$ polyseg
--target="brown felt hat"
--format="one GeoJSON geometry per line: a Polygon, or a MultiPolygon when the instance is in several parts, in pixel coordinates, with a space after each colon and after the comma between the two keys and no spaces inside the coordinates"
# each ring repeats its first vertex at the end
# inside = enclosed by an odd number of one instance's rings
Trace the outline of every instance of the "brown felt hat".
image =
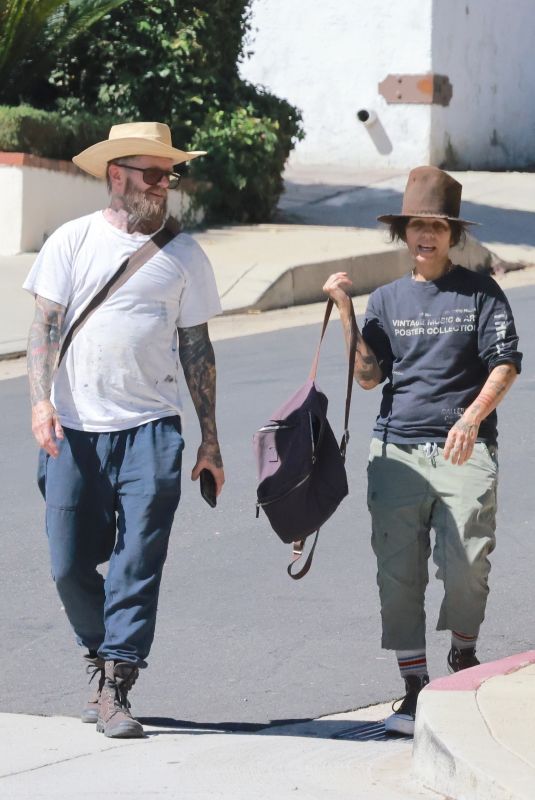
{"type": "Polygon", "coordinates": [[[400,213],[383,215],[377,218],[380,222],[390,223],[397,219],[405,217],[437,217],[453,221],[458,221],[467,224],[480,224],[459,217],[461,201],[462,185],[445,172],[434,166],[420,166],[410,171],[404,194],[402,208],[400,213]]]}

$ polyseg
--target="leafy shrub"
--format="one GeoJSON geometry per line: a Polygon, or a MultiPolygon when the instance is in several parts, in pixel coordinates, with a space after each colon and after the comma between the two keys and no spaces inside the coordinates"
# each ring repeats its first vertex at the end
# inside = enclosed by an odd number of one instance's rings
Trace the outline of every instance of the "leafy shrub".
{"type": "Polygon", "coordinates": [[[202,126],[195,132],[192,142],[194,149],[207,149],[208,155],[192,164],[194,175],[208,182],[208,188],[199,193],[199,199],[209,211],[208,218],[217,222],[229,218],[243,222],[256,222],[269,219],[283,189],[282,172],[290,147],[290,139],[282,133],[279,121],[268,116],[257,116],[253,105],[249,105],[228,111],[217,110],[208,114],[202,126]]]}
{"type": "MultiPolygon", "coordinates": [[[[192,161],[191,175],[212,185],[199,195],[210,220],[260,221],[270,218],[282,189],[281,170],[295,142],[303,136],[299,112],[288,103],[241,80],[238,69],[250,23],[249,0],[127,0],[92,25],[90,35],[68,43],[57,53],[54,68],[46,75],[36,76],[32,84],[26,87],[23,99],[35,107],[41,106],[69,120],[74,139],[68,137],[54,116],[58,146],[64,159],[97,140],[107,137],[110,124],[142,119],[164,121],[170,125],[176,146],[208,150],[208,156],[192,161]]],[[[57,44],[46,27],[44,48],[52,52],[57,44]]],[[[37,145],[43,149],[42,136],[37,145]]]]}

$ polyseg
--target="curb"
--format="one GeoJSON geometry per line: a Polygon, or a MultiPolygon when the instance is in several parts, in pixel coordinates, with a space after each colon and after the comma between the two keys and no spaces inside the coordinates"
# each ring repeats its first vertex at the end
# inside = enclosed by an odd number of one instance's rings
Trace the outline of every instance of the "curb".
{"type": "MultiPolygon", "coordinates": [[[[223,315],[247,313],[253,311],[267,311],[319,302],[325,299],[322,287],[329,275],[335,272],[347,272],[354,285],[353,296],[368,294],[379,286],[401,277],[407,270],[407,258],[404,250],[388,250],[351,256],[343,258],[302,264],[282,269],[279,275],[273,278],[267,289],[260,291],[257,297],[246,305],[229,307],[229,299],[223,298],[223,315]]],[[[252,282],[257,277],[252,271],[248,276],[252,282]]]]}
{"type": "MultiPolygon", "coordinates": [[[[528,760],[515,740],[508,738],[508,728],[499,722],[509,718],[511,693],[515,689],[514,680],[520,680],[520,672],[535,665],[535,650],[469,669],[451,676],[432,681],[422,692],[419,698],[415,732],[413,758],[413,775],[427,787],[450,797],[465,800],[533,800],[535,788],[535,762],[528,760]],[[493,716],[487,712],[492,706],[497,707],[499,714],[493,716]],[[502,684],[507,678],[507,690],[502,684]]],[[[526,697],[525,687],[519,693],[525,710],[524,716],[529,728],[530,697],[526,697]]],[[[518,718],[518,740],[522,739],[522,720],[518,718]]]]}

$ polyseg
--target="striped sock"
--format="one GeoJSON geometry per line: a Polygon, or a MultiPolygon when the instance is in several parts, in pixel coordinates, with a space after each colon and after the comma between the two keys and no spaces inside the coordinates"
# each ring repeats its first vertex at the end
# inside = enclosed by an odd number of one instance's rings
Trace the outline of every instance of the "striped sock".
{"type": "Polygon", "coordinates": [[[451,644],[461,650],[469,648],[475,648],[477,643],[478,635],[470,635],[466,634],[456,631],[451,631],[451,644]]]}
{"type": "Polygon", "coordinates": [[[427,675],[428,671],[425,650],[396,650],[396,655],[398,662],[400,673],[403,679],[409,675],[415,675],[420,676],[427,675]]]}

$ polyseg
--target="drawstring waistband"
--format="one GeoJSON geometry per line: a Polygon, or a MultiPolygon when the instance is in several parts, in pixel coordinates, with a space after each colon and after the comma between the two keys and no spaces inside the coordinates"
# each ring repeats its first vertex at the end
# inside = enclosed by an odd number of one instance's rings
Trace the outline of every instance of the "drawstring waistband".
{"type": "Polygon", "coordinates": [[[429,461],[433,467],[436,467],[436,458],[438,455],[438,446],[436,442],[426,442],[424,445],[424,454],[429,461]]]}

